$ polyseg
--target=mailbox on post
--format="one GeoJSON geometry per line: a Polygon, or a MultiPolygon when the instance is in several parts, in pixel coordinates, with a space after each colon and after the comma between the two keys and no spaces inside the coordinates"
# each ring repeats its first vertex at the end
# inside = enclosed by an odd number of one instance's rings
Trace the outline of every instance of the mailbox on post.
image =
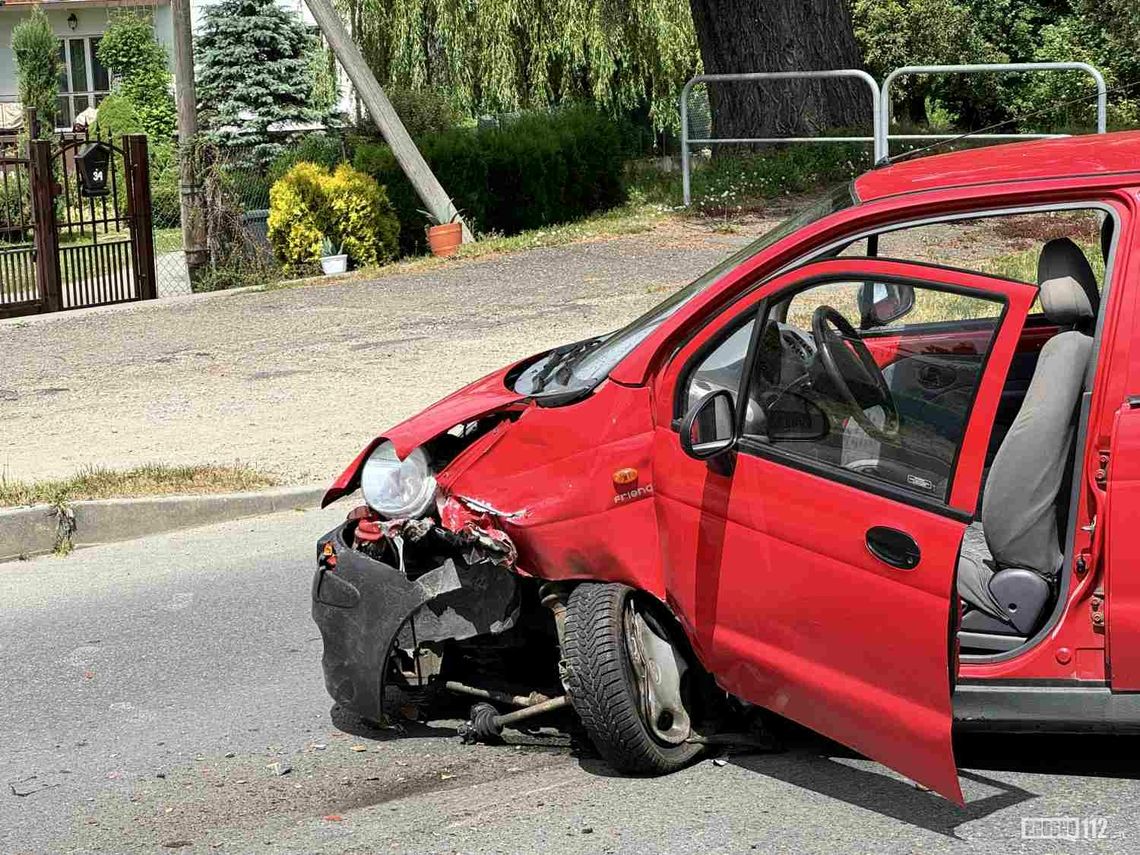
{"type": "Polygon", "coordinates": [[[102,141],[86,142],[79,147],[75,160],[81,195],[85,197],[102,197],[108,195],[108,172],[112,150],[110,145],[102,141]]]}

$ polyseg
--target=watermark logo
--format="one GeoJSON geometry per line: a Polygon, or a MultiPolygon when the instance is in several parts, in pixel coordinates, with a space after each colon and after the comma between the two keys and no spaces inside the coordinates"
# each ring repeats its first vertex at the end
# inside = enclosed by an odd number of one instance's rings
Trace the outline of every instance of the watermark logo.
{"type": "Polygon", "coordinates": [[[1107,820],[1102,817],[1023,817],[1021,824],[1021,839],[1046,840],[1065,840],[1069,841],[1105,839],[1107,835],[1107,820]]]}

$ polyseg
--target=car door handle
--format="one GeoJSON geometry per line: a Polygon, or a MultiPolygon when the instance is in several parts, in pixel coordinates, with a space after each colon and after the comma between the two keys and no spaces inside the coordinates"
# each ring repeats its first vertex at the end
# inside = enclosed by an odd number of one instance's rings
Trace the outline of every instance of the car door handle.
{"type": "Polygon", "coordinates": [[[876,526],[866,531],[866,546],[874,557],[891,566],[905,570],[914,569],[919,564],[921,557],[920,549],[912,537],[904,532],[886,526],[876,526]]]}

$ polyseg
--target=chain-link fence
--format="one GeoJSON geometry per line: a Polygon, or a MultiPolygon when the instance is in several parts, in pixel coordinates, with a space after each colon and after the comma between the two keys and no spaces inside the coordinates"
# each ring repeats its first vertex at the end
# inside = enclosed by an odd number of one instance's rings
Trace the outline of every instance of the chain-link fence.
{"type": "Polygon", "coordinates": [[[262,281],[280,273],[266,238],[271,180],[269,168],[258,163],[251,149],[223,148],[207,145],[181,155],[197,157],[196,172],[206,229],[205,266],[192,286],[184,244],[181,207],[182,197],[179,152],[158,150],[153,158],[151,175],[157,290],[160,297],[182,296],[193,292],[234,286],[256,275],[262,281]]]}

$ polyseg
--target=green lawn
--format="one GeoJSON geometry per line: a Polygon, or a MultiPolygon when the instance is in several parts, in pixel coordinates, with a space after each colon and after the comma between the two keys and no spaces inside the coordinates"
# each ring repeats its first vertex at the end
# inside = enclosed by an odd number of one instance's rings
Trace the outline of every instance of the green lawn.
{"type": "MultiPolygon", "coordinates": [[[[1037,283],[1037,267],[1041,249],[1036,246],[1022,251],[983,260],[975,266],[978,271],[984,273],[1033,284],[1037,283]]],[[[1099,243],[1092,241],[1077,241],[1093,269],[1098,281],[1104,281],[1105,267],[1099,243]]]]}

